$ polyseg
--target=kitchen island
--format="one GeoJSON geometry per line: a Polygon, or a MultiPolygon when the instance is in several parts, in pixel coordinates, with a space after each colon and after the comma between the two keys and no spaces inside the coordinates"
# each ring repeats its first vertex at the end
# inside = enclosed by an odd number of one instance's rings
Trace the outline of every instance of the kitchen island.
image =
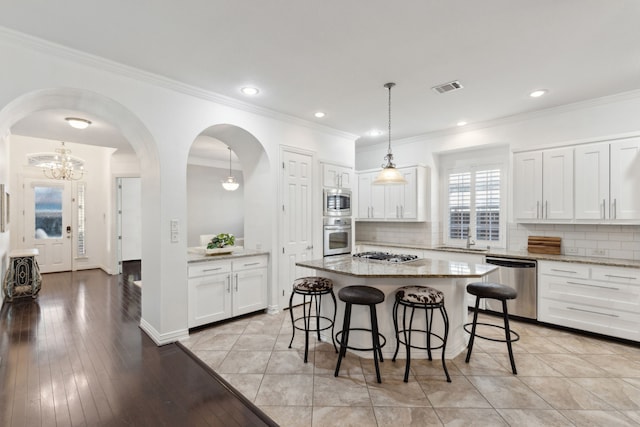
{"type": "MultiPolygon", "coordinates": [[[[425,258],[403,263],[391,263],[355,258],[350,255],[343,255],[314,260],[296,262],[298,266],[314,269],[317,275],[333,280],[336,299],[340,288],[353,285],[365,285],[380,289],[385,295],[385,301],[376,307],[380,333],[386,337],[387,343],[383,350],[383,355],[390,360],[395,350],[395,335],[392,315],[396,289],[408,285],[426,285],[442,291],[445,297],[445,305],[449,318],[449,334],[445,356],[449,359],[453,358],[466,348],[468,334],[462,329],[467,320],[467,303],[466,284],[472,281],[480,281],[497,267],[492,265],[442,261],[425,258]]],[[[370,327],[367,307],[353,307],[351,327],[370,327]]],[[[350,339],[350,346],[367,347],[371,345],[370,335],[360,334],[351,334],[350,339]]],[[[344,304],[338,299],[336,322],[336,331],[341,330],[344,311],[344,304]]],[[[442,336],[443,324],[439,316],[434,316],[433,332],[442,336]]],[[[413,328],[424,328],[425,321],[424,316],[419,316],[417,310],[413,328]]],[[[412,341],[418,345],[424,345],[424,334],[414,334],[412,341]]],[[[324,299],[322,310],[331,314],[333,308],[327,299],[324,299]]],[[[413,351],[412,358],[427,358],[427,351],[413,351]]],[[[364,357],[371,358],[371,352],[354,352],[364,357]]],[[[439,351],[434,351],[433,358],[440,358],[439,351]]],[[[399,357],[404,357],[404,351],[401,345],[399,357]]]]}

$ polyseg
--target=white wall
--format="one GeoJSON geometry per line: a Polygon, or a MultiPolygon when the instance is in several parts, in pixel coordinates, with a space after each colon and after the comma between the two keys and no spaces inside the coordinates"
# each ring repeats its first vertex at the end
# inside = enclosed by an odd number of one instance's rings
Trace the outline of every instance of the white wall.
{"type": "Polygon", "coordinates": [[[244,182],[241,171],[233,171],[233,175],[241,186],[235,191],[227,191],[223,189],[221,183],[229,174],[229,170],[196,165],[187,165],[187,205],[188,211],[187,246],[199,246],[199,235],[207,234],[230,233],[242,238],[244,234],[244,215],[245,209],[251,209],[251,206],[245,206],[244,191],[244,182]]]}
{"type": "MultiPolygon", "coordinates": [[[[8,138],[4,135],[0,134],[0,183],[5,184],[6,192],[9,188],[9,147],[7,141],[8,138]]],[[[4,278],[5,273],[8,267],[8,254],[10,250],[10,231],[3,232],[5,233],[0,233],[0,278],[4,278]]],[[[4,303],[4,294],[3,290],[0,290],[0,303],[4,303]]]]}
{"type": "MultiPolygon", "coordinates": [[[[245,131],[244,138],[235,138],[233,142],[218,138],[229,145],[241,160],[245,183],[245,198],[252,199],[255,207],[245,214],[245,244],[250,247],[259,244],[274,255],[278,253],[279,151],[281,144],[315,151],[319,159],[339,158],[343,163],[354,164],[353,136],[245,104],[156,76],[54,45],[4,29],[0,29],[0,55],[3,59],[3,78],[0,82],[0,136],[21,118],[40,109],[67,108],[86,112],[115,126],[130,143],[139,158],[142,189],[143,230],[142,265],[145,288],[142,298],[142,328],[158,343],[170,342],[187,335],[187,238],[173,244],[170,240],[170,220],[177,219],[182,226],[187,223],[187,160],[191,144],[202,131],[216,125],[245,131]]],[[[271,260],[271,284],[278,276],[276,257],[271,260]]],[[[6,176],[8,169],[6,165],[0,172],[0,176],[6,176]]],[[[107,249],[113,258],[113,241],[107,249]]],[[[270,304],[276,304],[273,292],[270,296],[270,304]]],[[[113,221],[104,228],[113,230],[113,221]]],[[[319,216],[316,223],[320,230],[321,220],[319,216]]]]}

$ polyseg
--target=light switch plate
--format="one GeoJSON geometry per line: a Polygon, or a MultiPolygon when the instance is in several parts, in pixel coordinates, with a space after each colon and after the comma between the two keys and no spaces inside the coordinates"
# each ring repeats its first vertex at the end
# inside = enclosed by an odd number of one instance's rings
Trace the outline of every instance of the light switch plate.
{"type": "Polygon", "coordinates": [[[179,231],[179,223],[177,219],[174,219],[170,220],[170,228],[172,232],[176,232],[179,231]]]}

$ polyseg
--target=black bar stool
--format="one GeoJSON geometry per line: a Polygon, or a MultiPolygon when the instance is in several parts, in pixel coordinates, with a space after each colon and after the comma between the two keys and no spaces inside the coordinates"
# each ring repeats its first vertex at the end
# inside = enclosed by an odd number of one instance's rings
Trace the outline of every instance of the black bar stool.
{"type": "Polygon", "coordinates": [[[334,328],[336,313],[336,299],[333,290],[333,283],[329,278],[309,276],[296,279],[293,284],[293,289],[289,303],[289,308],[293,329],[292,337],[289,346],[291,348],[295,335],[296,329],[305,331],[305,345],[304,362],[307,363],[308,357],[308,352],[309,334],[310,330],[315,330],[317,334],[318,340],[320,340],[320,331],[326,330],[331,328],[331,336],[334,347],[337,353],[337,348],[334,337],[334,328]],[[334,304],[333,318],[320,315],[322,296],[327,294],[331,296],[334,304]],[[294,319],[292,304],[295,293],[303,296],[302,316],[294,319]],[[315,306],[315,315],[312,315],[312,307],[315,306]],[[315,327],[312,326],[312,320],[315,320],[315,327]],[[309,297],[309,303],[307,308],[307,297],[309,297]],[[321,327],[322,321],[327,323],[321,327]],[[296,325],[301,322],[303,326],[296,325]]]}
{"type": "Polygon", "coordinates": [[[336,334],[336,338],[340,345],[340,349],[339,356],[334,376],[338,376],[342,359],[345,355],[347,349],[366,351],[373,351],[377,382],[381,383],[378,359],[382,362],[384,362],[381,349],[386,343],[386,338],[378,332],[376,305],[383,302],[385,297],[383,292],[373,287],[355,285],[357,286],[348,286],[341,289],[338,294],[339,299],[346,303],[345,308],[343,326],[342,330],[336,334]],[[350,324],[352,305],[364,305],[369,306],[371,323],[371,329],[361,328],[351,328],[350,324]],[[351,331],[363,331],[370,332],[372,337],[372,348],[360,348],[348,345],[349,335],[351,331]]]}
{"type": "Polygon", "coordinates": [[[470,359],[475,336],[476,337],[496,342],[506,342],[513,374],[517,374],[512,348],[512,342],[517,342],[520,338],[518,333],[510,329],[507,308],[507,300],[514,299],[518,296],[516,290],[508,286],[501,284],[489,282],[477,282],[468,284],[466,288],[469,293],[476,296],[476,301],[474,309],[474,313],[473,322],[465,324],[464,328],[466,332],[470,333],[470,337],[465,362],[468,363],[470,359]],[[478,323],[477,320],[479,308],[479,303],[481,298],[495,299],[502,302],[503,312],[504,326],[495,325],[486,323],[478,323]],[[488,337],[476,334],[476,325],[482,325],[502,329],[505,331],[505,339],[500,339],[488,337]],[[470,332],[468,328],[470,324],[472,327],[470,332]]]}
{"type": "Polygon", "coordinates": [[[401,287],[396,291],[393,312],[393,316],[396,339],[396,349],[392,360],[395,362],[401,344],[405,344],[406,356],[404,382],[408,382],[410,367],[410,358],[411,348],[427,350],[429,360],[433,360],[431,350],[442,349],[442,364],[448,382],[452,382],[445,363],[445,351],[449,328],[448,316],[444,304],[444,294],[440,291],[430,287],[417,285],[401,287]],[[444,324],[444,332],[442,336],[432,332],[433,314],[436,309],[440,311],[444,324]],[[416,309],[424,309],[426,325],[424,330],[413,328],[414,313],[416,309]],[[426,337],[426,346],[422,347],[411,343],[411,336],[413,332],[424,333],[426,337]],[[403,309],[402,328],[398,327],[398,310],[401,305],[403,309]],[[439,346],[431,346],[431,336],[438,339],[439,346]],[[411,309],[408,328],[407,325],[407,308],[411,309]],[[399,338],[402,332],[403,339],[399,338]]]}

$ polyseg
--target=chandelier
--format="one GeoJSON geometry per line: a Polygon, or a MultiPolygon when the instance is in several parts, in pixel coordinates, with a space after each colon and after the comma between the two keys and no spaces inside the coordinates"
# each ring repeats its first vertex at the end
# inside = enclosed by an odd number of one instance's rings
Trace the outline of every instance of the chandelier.
{"type": "Polygon", "coordinates": [[[223,188],[228,191],[234,191],[238,189],[240,184],[237,181],[232,175],[231,162],[231,149],[232,148],[228,147],[229,153],[229,175],[226,180],[223,180],[222,183],[223,188]]]}
{"type": "Polygon", "coordinates": [[[393,156],[391,148],[391,88],[395,86],[395,83],[387,83],[383,86],[388,89],[388,151],[384,158],[386,160],[386,164],[382,164],[382,170],[371,184],[407,184],[407,182],[403,175],[397,170],[393,161],[393,156]]]}
{"type": "Polygon", "coordinates": [[[66,148],[63,141],[61,147],[54,150],[54,153],[37,153],[28,155],[29,165],[39,167],[43,170],[44,176],[50,179],[63,180],[78,180],[82,178],[84,174],[84,160],[71,156],[71,150],[66,148]]]}

